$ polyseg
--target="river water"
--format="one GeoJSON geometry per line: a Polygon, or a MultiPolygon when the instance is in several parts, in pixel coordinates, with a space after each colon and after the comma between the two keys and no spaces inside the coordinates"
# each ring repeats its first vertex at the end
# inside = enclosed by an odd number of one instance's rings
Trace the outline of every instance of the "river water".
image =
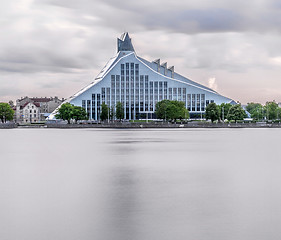
{"type": "Polygon", "coordinates": [[[161,240],[271,240],[281,240],[281,159],[280,155],[281,129],[115,129],[13,129],[0,131],[0,240],[7,240],[161,240]]]}

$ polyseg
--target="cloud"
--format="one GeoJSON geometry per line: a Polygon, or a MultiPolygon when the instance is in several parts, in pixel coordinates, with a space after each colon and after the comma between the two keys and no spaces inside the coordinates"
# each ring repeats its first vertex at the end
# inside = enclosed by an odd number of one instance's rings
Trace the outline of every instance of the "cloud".
{"type": "Polygon", "coordinates": [[[216,78],[214,77],[212,77],[208,79],[208,87],[216,91],[217,91],[218,87],[216,80],[216,78]]]}
{"type": "Polygon", "coordinates": [[[180,0],[168,1],[161,0],[125,1],[106,0],[102,1],[94,0],[39,0],[13,0],[2,3],[0,11],[0,46],[0,97],[9,100],[23,96],[40,94],[48,96],[55,94],[67,97],[92,81],[105,64],[116,52],[116,38],[125,30],[130,32],[137,54],[149,60],[155,59],[159,57],[170,65],[175,65],[176,71],[198,82],[208,85],[208,79],[212,76],[216,76],[215,83],[219,85],[221,93],[241,101],[246,101],[254,95],[248,95],[239,89],[249,88],[256,93],[256,98],[261,99],[261,89],[267,87],[267,93],[271,92],[275,99],[279,97],[276,88],[281,93],[280,72],[281,46],[280,36],[281,10],[280,1],[272,0],[243,1],[239,0],[234,1],[216,0],[212,1],[202,0],[184,1],[180,0]]]}

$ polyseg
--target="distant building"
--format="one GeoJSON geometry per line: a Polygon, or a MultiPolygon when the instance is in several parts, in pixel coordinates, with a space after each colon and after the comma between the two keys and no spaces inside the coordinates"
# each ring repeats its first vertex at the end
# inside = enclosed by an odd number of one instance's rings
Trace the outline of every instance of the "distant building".
{"type": "MultiPolygon", "coordinates": [[[[120,102],[124,105],[124,111],[125,119],[131,120],[145,118],[156,118],[154,113],[157,102],[165,99],[183,101],[191,116],[194,115],[204,113],[207,105],[213,102],[217,104],[226,103],[237,104],[232,99],[222,96],[214,90],[193,81],[175,72],[174,66],[168,67],[167,63],[162,63],[157,59],[151,62],[137,56],[128,33],[124,33],[117,41],[117,55],[111,58],[92,83],[66,100],[71,104],[85,108],[91,120],[100,120],[101,108],[101,104],[105,103],[111,108],[115,109],[117,103],[120,102]]],[[[55,111],[47,118],[51,120],[55,119],[55,111]]]]}
{"type": "Polygon", "coordinates": [[[18,99],[16,102],[16,122],[19,123],[33,123],[43,121],[64,101],[64,99],[60,99],[57,97],[52,98],[54,97],[46,98],[48,97],[40,98],[35,98],[23,97],[25,98],[18,99]]]}

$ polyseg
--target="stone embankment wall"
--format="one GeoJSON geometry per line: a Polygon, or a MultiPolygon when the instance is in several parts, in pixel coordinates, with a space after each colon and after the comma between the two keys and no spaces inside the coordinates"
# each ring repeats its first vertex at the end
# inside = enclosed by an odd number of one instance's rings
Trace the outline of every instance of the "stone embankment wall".
{"type": "Polygon", "coordinates": [[[89,124],[46,124],[47,129],[48,128],[60,128],[64,129],[75,128],[281,128],[281,123],[230,123],[217,123],[195,122],[190,122],[183,124],[161,123],[130,123],[124,122],[122,123],[111,123],[89,124]]]}
{"type": "Polygon", "coordinates": [[[1,123],[0,124],[0,129],[8,129],[17,128],[17,125],[14,123],[3,123],[5,124],[1,123]]]}

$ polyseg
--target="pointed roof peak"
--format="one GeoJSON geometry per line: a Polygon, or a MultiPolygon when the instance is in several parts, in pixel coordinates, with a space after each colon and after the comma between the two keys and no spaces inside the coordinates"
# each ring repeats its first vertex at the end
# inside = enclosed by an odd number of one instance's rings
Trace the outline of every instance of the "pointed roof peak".
{"type": "Polygon", "coordinates": [[[121,36],[121,37],[117,39],[117,42],[118,52],[121,51],[134,51],[133,44],[132,46],[131,38],[129,36],[128,32],[124,32],[121,36]]]}

